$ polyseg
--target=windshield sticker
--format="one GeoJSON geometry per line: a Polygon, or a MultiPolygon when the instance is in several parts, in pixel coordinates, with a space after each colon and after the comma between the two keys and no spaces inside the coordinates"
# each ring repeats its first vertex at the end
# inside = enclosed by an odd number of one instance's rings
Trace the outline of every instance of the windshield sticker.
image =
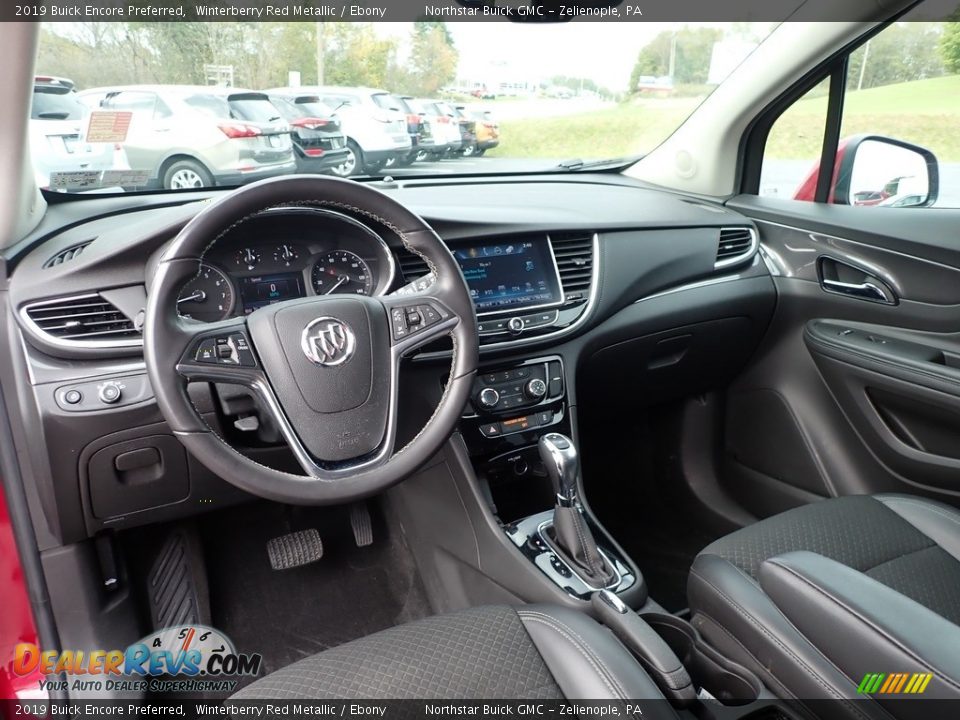
{"type": "Polygon", "coordinates": [[[86,139],[87,143],[125,143],[133,112],[126,111],[95,111],[90,113],[86,139]]]}

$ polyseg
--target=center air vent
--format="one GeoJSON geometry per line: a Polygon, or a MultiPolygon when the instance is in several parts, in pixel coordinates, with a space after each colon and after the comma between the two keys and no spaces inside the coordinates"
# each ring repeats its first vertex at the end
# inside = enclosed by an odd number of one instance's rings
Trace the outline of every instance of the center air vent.
{"type": "Polygon", "coordinates": [[[720,229],[718,248],[715,267],[719,268],[729,266],[743,261],[753,256],[757,246],[757,238],[754,230],[746,227],[732,227],[720,229]]]}
{"type": "Polygon", "coordinates": [[[429,270],[427,263],[422,257],[404,248],[395,250],[395,254],[399,272],[405,285],[428,274],[429,270]]]}
{"type": "Polygon", "coordinates": [[[92,241],[92,239],[84,242],[74,245],[59,252],[50,258],[43,264],[43,268],[47,268],[56,266],[74,259],[79,256],[92,241]]]}
{"type": "Polygon", "coordinates": [[[586,233],[555,233],[550,235],[550,240],[557,263],[566,302],[573,303],[584,301],[589,297],[593,272],[593,235],[586,233]]]}
{"type": "Polygon", "coordinates": [[[98,294],[92,294],[36,303],[27,306],[23,312],[30,324],[41,333],[61,342],[105,345],[113,343],[134,344],[140,340],[140,333],[135,327],[133,321],[122,313],[118,308],[98,294]]]}

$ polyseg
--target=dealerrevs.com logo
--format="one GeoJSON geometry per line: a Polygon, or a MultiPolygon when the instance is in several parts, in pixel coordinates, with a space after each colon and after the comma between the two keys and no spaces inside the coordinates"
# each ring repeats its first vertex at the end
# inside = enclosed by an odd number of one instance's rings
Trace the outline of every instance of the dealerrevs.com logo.
{"type": "Polygon", "coordinates": [[[237,684],[231,677],[259,675],[262,663],[261,654],[237,653],[232,642],[216,629],[201,625],[186,625],[167,628],[147,636],[123,650],[81,650],[43,651],[34,644],[20,644],[15,649],[14,672],[22,676],[38,671],[47,676],[63,674],[68,676],[67,680],[45,680],[40,683],[42,689],[53,690],[161,692],[232,691],[237,684]]]}

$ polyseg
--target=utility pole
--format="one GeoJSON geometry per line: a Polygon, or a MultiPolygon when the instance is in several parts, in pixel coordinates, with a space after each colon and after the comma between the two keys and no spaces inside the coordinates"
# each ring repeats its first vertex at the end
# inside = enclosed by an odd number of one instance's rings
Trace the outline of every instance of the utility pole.
{"type": "Polygon", "coordinates": [[[674,80],[676,53],[677,39],[676,32],[674,31],[671,36],[670,54],[669,61],[669,67],[668,74],[672,82],[674,80]]]}
{"type": "Polygon", "coordinates": [[[316,57],[317,85],[324,85],[324,77],[325,69],[324,65],[325,45],[325,22],[315,22],[316,49],[316,57]]]}
{"type": "Polygon", "coordinates": [[[864,54],[862,59],[858,82],[857,89],[858,91],[862,89],[867,61],[869,53],[870,41],[868,40],[864,48],[864,54]]]}

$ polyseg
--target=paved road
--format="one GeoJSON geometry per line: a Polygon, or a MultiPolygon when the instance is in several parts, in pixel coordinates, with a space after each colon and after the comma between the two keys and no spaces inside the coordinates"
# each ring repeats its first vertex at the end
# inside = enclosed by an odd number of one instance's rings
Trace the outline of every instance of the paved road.
{"type": "MultiPolygon", "coordinates": [[[[548,170],[556,167],[563,159],[530,159],[485,157],[461,158],[429,162],[416,163],[409,168],[397,169],[390,173],[395,177],[408,177],[423,174],[478,174],[532,172],[548,170]]],[[[811,164],[807,161],[770,161],[764,168],[761,186],[761,194],[789,199],[800,182],[810,170],[811,164]]],[[[940,192],[936,207],[960,208],[960,163],[942,163],[940,167],[940,192]]]]}

